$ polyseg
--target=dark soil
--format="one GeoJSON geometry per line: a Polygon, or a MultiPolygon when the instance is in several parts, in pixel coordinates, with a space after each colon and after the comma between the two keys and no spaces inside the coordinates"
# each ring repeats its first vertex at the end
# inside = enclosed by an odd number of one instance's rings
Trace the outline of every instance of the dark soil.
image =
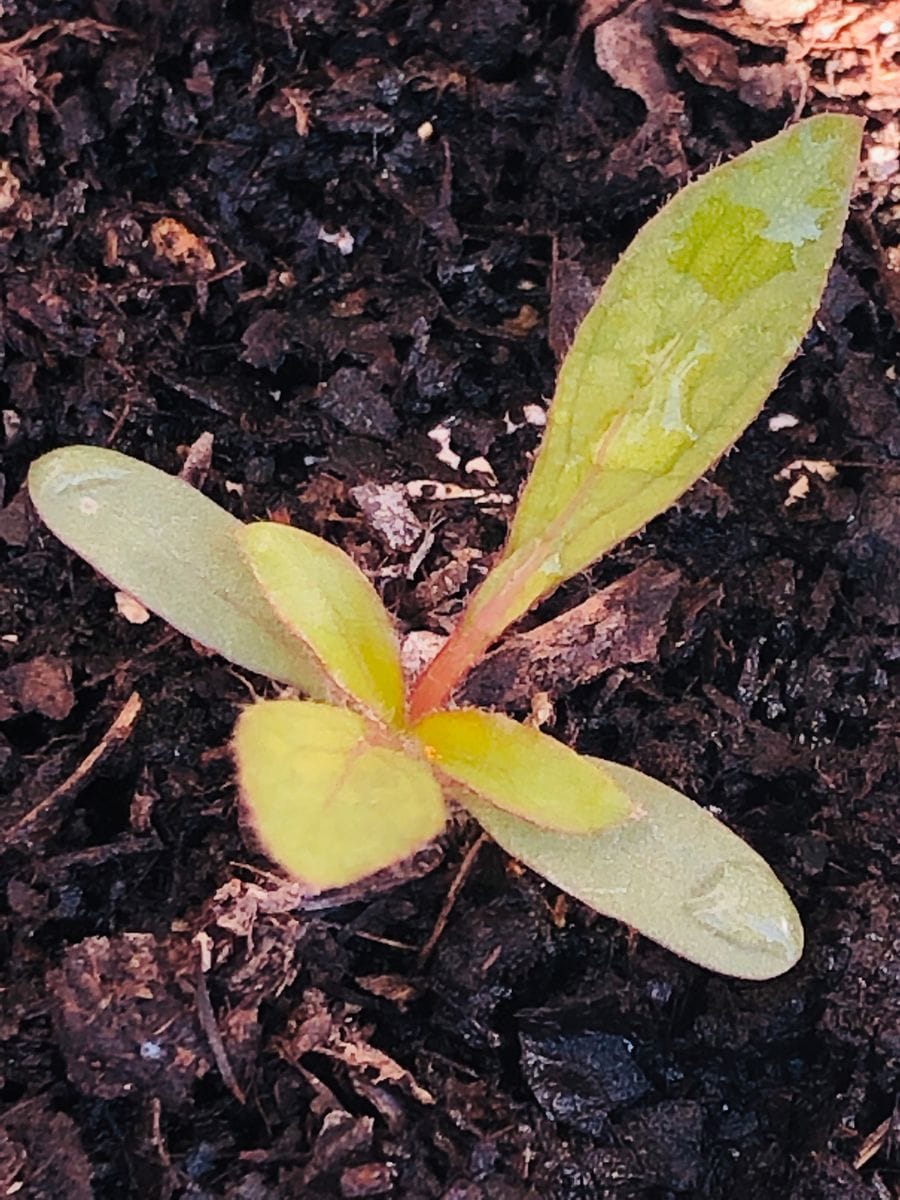
{"type": "MultiPolygon", "coordinates": [[[[42,452],[73,441],[112,445],[173,472],[207,431],[215,436],[204,490],[243,518],[278,514],[340,543],[377,581],[404,628],[444,633],[500,541],[539,430],[525,418],[552,390],[558,353],[597,283],[639,227],[687,175],[772,134],[792,116],[792,91],[730,90],[728,78],[708,75],[698,23],[640,4],[641,23],[581,32],[575,3],[531,0],[0,0],[0,315],[5,443],[0,490],[0,787],[9,834],[0,864],[0,1193],[28,1198],[391,1196],[443,1200],[874,1200],[900,1196],[900,833],[890,674],[898,654],[897,194],[878,171],[867,173],[821,315],[777,393],[738,447],[673,510],[547,604],[540,618],[555,616],[636,570],[665,585],[654,636],[639,646],[625,638],[593,671],[543,672],[566,741],[646,770],[708,803],[771,862],[796,899],[809,933],[803,962],[783,979],[747,985],[697,969],[568,901],[486,843],[432,952],[418,958],[476,831],[460,825],[420,861],[409,878],[329,905],[300,903],[241,842],[227,739],[238,706],[266,682],[247,679],[154,620],[134,624],[118,613],[110,587],[35,524],[22,490],[28,463],[42,452]],[[428,434],[443,423],[459,467],[428,434]],[[379,498],[410,508],[386,524],[379,498]]],[[[527,708],[527,685],[494,669],[478,686],[511,712],[527,708]]],[[[759,80],[779,55],[724,34],[737,73],[749,62],[759,80]]],[[[871,110],[868,146],[890,144],[890,114],[871,110]]],[[[819,108],[822,50],[803,95],[819,108]]],[[[588,5],[584,27],[628,6],[588,5]]]]}

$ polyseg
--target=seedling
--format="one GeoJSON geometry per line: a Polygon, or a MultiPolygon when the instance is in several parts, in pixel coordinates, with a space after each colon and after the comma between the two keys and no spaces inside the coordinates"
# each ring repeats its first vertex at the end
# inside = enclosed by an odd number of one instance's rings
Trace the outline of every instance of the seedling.
{"type": "Polygon", "coordinates": [[[50,529],[106,576],[180,630],[241,666],[290,685],[306,697],[265,700],[243,710],[233,739],[242,797],[260,839],[273,859],[315,891],[346,885],[403,859],[441,831],[450,800],[466,808],[500,845],[564,890],[703,966],[757,980],[777,975],[798,960],[804,938],[797,913],[772,871],[756,853],[696,803],[634,769],[578,755],[551,737],[496,713],[451,707],[455,689],[492,643],[537,601],[668,507],[715,462],[755,417],[811,322],[841,235],[859,149],[860,127],[853,118],[827,114],[801,122],[685,188],[643,229],[611,274],[563,363],[544,441],[503,551],[436,659],[407,691],[392,622],[367,579],[344,552],[299,529],[266,522],[245,526],[187,484],[117,452],[82,446],[53,451],[34,464],[28,480],[35,505],[50,529]]]}

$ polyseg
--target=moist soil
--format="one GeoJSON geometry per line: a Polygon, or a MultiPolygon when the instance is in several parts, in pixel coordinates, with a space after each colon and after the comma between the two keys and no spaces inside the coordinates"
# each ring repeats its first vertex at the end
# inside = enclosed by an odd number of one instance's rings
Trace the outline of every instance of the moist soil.
{"type": "Polygon", "coordinates": [[[0,862],[0,1192],[27,1197],[401,1197],[410,1200],[659,1200],[680,1195],[715,1200],[889,1200],[900,1195],[900,917],[895,718],[889,702],[898,608],[897,420],[896,124],[866,71],[889,31],[885,5],[855,5],[840,36],[811,27],[828,5],[811,3],[738,5],[588,4],[515,0],[300,0],[50,3],[0,2],[0,281],[4,447],[0,480],[0,781],[6,836],[0,862]],[[535,445],[559,358],[595,289],[639,227],[685,179],[781,128],[804,105],[867,115],[866,159],[852,216],[819,318],[763,414],[716,469],[672,509],[528,617],[509,656],[469,685],[480,700],[518,716],[539,710],[546,730],[579,749],[635,765],[698,798],[766,857],[797,901],[809,938],[802,962],[782,979],[752,984],[710,975],[560,895],[462,822],[395,875],[335,897],[304,898],[242,839],[227,743],[239,706],[272,690],[141,613],[38,525],[22,487],[31,460],[73,441],[111,446],[189,478],[239,517],[289,520],[341,544],[371,576],[404,630],[442,637],[497,551],[535,445]],[[629,636],[597,637],[590,656],[561,651],[542,625],[600,594],[612,622],[647,587],[654,597],[629,636]],[[521,654],[541,666],[531,695],[521,654]]]}

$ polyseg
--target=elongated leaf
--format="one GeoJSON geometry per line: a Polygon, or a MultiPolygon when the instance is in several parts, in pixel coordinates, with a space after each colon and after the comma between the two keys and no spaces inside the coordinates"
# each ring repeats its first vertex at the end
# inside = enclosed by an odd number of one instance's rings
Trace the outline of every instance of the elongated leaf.
{"type": "Polygon", "coordinates": [[[552,832],[469,796],[460,799],[494,839],[510,853],[562,889],[602,913],[621,920],[680,955],[714,971],[749,979],[767,979],[787,971],[803,953],[803,931],[795,908],[771,869],[755,851],[698,805],[672,789],[630,768],[607,762],[602,764],[628,796],[634,807],[633,817],[611,829],[587,836],[552,832]]]}
{"type": "Polygon", "coordinates": [[[493,804],[548,829],[581,833],[604,829],[625,819],[632,809],[626,793],[597,760],[585,758],[549,736],[499,714],[472,709],[433,713],[413,729],[426,745],[433,764],[440,773],[493,804]]]}
{"type": "Polygon", "coordinates": [[[346,885],[404,858],[439,833],[447,817],[441,790],[424,758],[415,756],[384,728],[349,710],[308,701],[265,701],[246,709],[238,720],[234,742],[241,791],[255,829],[270,856],[292,874],[319,889],[346,885]]]}
{"type": "Polygon", "coordinates": [[[403,722],[405,690],[395,629],[375,589],[356,565],[342,550],[307,532],[280,524],[264,522],[247,526],[240,533],[241,546],[258,581],[281,619],[311,647],[329,674],[343,690],[392,724],[403,722]]]}
{"type": "Polygon", "coordinates": [[[666,509],[720,457],[758,413],[811,323],[840,239],[859,150],[862,125],[855,118],[828,114],[802,121],[686,187],[645,226],[617,264],[581,327],[563,364],[540,453],[520,503],[504,554],[466,612],[458,638],[488,643],[538,599],[666,509]]]}
{"type": "Polygon", "coordinates": [[[323,697],[329,692],[327,678],[305,646],[278,620],[235,541],[242,523],[180,479],[115,451],[89,446],[73,446],[51,452],[33,463],[28,478],[30,495],[39,514],[55,535],[117,586],[131,594],[181,632],[245,668],[293,685],[312,696],[323,697]]]}

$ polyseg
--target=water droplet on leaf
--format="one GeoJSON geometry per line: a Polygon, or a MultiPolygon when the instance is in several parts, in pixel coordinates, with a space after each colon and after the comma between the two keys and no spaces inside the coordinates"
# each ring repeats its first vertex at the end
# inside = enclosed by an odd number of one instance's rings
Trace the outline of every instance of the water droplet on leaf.
{"type": "Polygon", "coordinates": [[[771,885],[770,872],[763,865],[750,862],[725,862],[707,877],[696,892],[685,904],[686,909],[700,924],[737,946],[750,950],[759,949],[783,953],[785,958],[796,958],[802,942],[802,929],[792,906],[771,885]]]}

